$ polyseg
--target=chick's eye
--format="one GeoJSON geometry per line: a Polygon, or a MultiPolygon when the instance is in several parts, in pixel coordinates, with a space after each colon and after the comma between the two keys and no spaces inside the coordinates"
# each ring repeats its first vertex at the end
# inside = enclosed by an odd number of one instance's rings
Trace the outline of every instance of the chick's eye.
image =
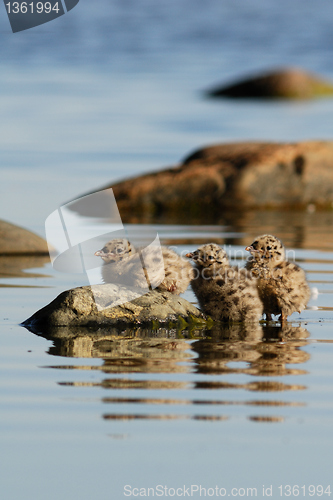
{"type": "Polygon", "coordinates": [[[215,258],[212,256],[208,256],[209,261],[210,260],[213,260],[215,258]]]}
{"type": "Polygon", "coordinates": [[[268,251],[272,249],[270,248],[272,247],[268,246],[266,247],[268,251]]]}

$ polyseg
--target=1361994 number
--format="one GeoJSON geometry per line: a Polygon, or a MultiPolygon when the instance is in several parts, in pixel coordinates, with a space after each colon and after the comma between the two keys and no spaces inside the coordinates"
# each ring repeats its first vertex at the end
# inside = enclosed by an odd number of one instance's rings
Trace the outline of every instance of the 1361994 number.
{"type": "Polygon", "coordinates": [[[280,496],[286,496],[286,497],[290,496],[294,497],[298,496],[303,497],[311,497],[330,496],[331,492],[330,485],[325,487],[321,485],[307,485],[309,486],[301,485],[303,486],[295,485],[280,485],[278,488],[280,496]]]}
{"type": "Polygon", "coordinates": [[[51,2],[43,2],[39,1],[34,6],[34,2],[9,2],[5,4],[7,9],[8,14],[25,14],[27,13],[32,14],[36,13],[39,14],[44,13],[48,14],[52,12],[58,13],[60,9],[59,7],[59,3],[57,2],[52,6],[51,2]]]}

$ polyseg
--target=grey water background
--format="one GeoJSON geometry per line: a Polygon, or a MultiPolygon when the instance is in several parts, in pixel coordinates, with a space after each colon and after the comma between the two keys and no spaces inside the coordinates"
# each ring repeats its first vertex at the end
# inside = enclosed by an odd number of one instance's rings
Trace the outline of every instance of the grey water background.
{"type": "MultiPolygon", "coordinates": [[[[301,498],[311,498],[308,485],[327,487],[332,481],[332,272],[333,256],[332,213],[274,213],[248,213],[235,220],[222,213],[220,223],[196,226],[175,224],[153,225],[164,243],[176,245],[180,251],[192,250],[201,242],[213,240],[226,245],[231,256],[236,257],[258,232],[276,232],[295,253],[297,261],[307,270],[311,286],[317,290],[308,310],[291,318],[289,330],[235,332],[207,339],[174,333],[128,332],[124,342],[102,336],[96,341],[87,335],[65,340],[34,335],[17,325],[65,289],[82,284],[82,277],[55,273],[47,259],[13,259],[1,257],[1,423],[1,496],[8,499],[124,498],[124,486],[151,488],[161,485],[171,488],[193,485],[231,488],[257,487],[259,499],[266,487],[273,486],[273,499],[288,494],[288,488],[279,490],[279,485],[299,485],[301,498]]],[[[129,1],[83,0],[69,13],[46,25],[13,35],[4,8],[0,9],[0,140],[1,176],[0,217],[43,235],[46,216],[69,200],[119,179],[175,164],[195,148],[218,142],[236,140],[288,141],[332,138],[333,99],[304,102],[213,101],[203,98],[202,91],[214,84],[270,67],[296,65],[333,79],[333,4],[327,1],[287,0],[129,1]]],[[[149,231],[153,228],[138,224],[137,231],[149,231]]],[[[184,297],[195,300],[189,290],[184,297]]]]}

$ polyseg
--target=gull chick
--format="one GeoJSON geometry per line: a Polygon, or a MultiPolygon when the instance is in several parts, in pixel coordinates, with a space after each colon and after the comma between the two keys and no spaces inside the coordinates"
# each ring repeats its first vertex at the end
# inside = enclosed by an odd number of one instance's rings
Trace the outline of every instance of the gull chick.
{"type": "Polygon", "coordinates": [[[193,270],[191,264],[171,249],[164,246],[155,245],[150,245],[144,248],[136,248],[126,239],[115,239],[106,243],[104,247],[95,253],[96,256],[100,256],[104,262],[102,269],[102,278],[105,283],[114,283],[141,288],[149,289],[156,288],[160,290],[166,290],[175,294],[179,294],[184,293],[193,277],[193,270]]]}
{"type": "Polygon", "coordinates": [[[295,312],[300,312],[305,309],[311,295],[304,271],[296,264],[287,260],[285,254],[285,249],[281,241],[275,236],[266,234],[257,237],[250,246],[245,248],[251,254],[247,261],[245,268],[258,278],[259,288],[259,294],[264,306],[264,311],[267,320],[272,320],[272,314],[279,315],[282,322],[286,320],[288,316],[295,312]]]}
{"type": "Polygon", "coordinates": [[[247,270],[231,266],[226,253],[224,249],[213,243],[200,246],[195,252],[186,255],[194,262],[194,269],[195,275],[191,283],[191,287],[197,298],[202,311],[213,319],[225,322],[258,322],[263,314],[263,306],[258,294],[257,281],[247,270]]]}

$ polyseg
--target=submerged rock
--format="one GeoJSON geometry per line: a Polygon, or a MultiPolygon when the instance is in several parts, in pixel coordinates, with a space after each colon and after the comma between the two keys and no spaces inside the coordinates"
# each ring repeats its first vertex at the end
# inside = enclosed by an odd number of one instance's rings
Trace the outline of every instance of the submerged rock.
{"type": "Polygon", "coordinates": [[[333,141],[307,141],[296,143],[242,142],[216,145],[197,150],[186,158],[179,166],[133,178],[111,185],[123,220],[131,220],[134,212],[137,219],[141,216],[166,214],[171,216],[176,213],[185,214],[189,217],[199,213],[221,214],[221,209],[230,208],[234,209],[263,207],[267,208],[282,207],[304,208],[311,204],[324,207],[331,207],[333,202],[333,141]]]}
{"type": "Polygon", "coordinates": [[[0,254],[12,255],[25,254],[48,254],[48,248],[45,240],[37,235],[25,229],[2,220],[0,220],[0,254]]]}
{"type": "Polygon", "coordinates": [[[211,97],[252,98],[263,98],[302,99],[310,99],[312,98],[333,95],[333,83],[326,81],[315,75],[296,68],[285,68],[278,70],[261,74],[227,85],[222,85],[207,92],[207,95],[211,97]]]}
{"type": "Polygon", "coordinates": [[[164,292],[154,290],[140,297],[140,292],[134,289],[130,290],[120,285],[106,284],[105,285],[87,286],[71,289],[62,293],[48,305],[38,311],[23,323],[22,325],[36,332],[40,329],[67,326],[88,326],[95,327],[101,325],[114,325],[126,327],[132,325],[148,325],[156,327],[160,324],[184,323],[184,327],[188,322],[205,322],[205,316],[194,306],[185,299],[166,291],[164,292]]]}

